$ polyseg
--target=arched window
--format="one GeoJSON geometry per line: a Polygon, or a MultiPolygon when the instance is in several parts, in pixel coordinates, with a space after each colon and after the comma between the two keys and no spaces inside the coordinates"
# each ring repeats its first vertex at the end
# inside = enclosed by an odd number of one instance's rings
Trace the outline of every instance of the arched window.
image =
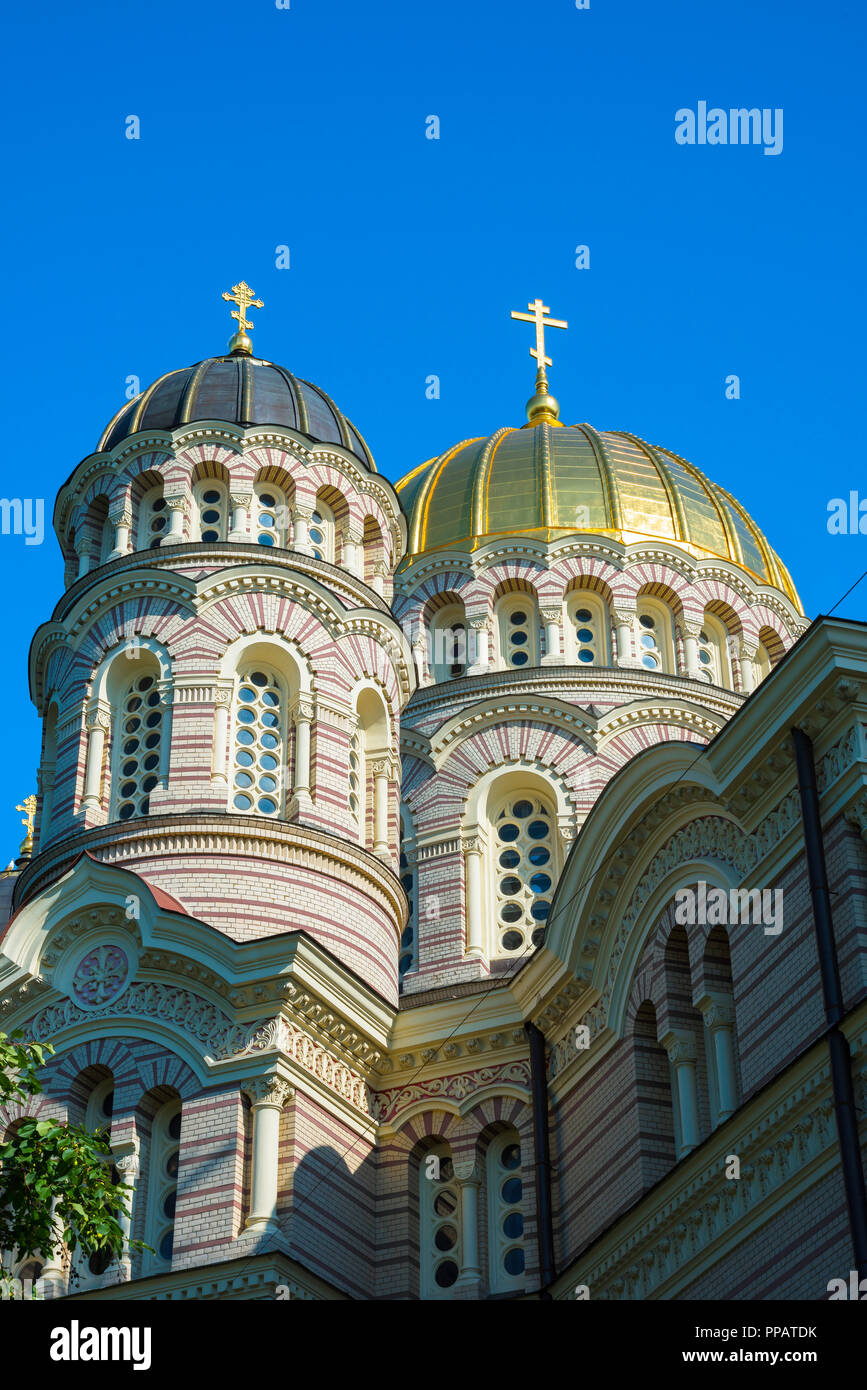
{"type": "Polygon", "coordinates": [[[329,506],[318,498],[311,519],[309,529],[309,537],[314,557],[334,564],[335,546],[335,525],[333,512],[329,506]]]}
{"type": "Polygon", "coordinates": [[[762,681],[769,675],[772,668],[772,663],[767,649],[763,643],[759,643],[757,649],[755,661],[757,677],[758,681],[762,681]]]}
{"type": "Polygon", "coordinates": [[[498,1136],[489,1146],[486,1164],[488,1203],[488,1245],[489,1283],[491,1292],[505,1292],[522,1288],[525,1269],[522,1162],[520,1140],[514,1129],[498,1136]]]}
{"type": "Polygon", "coordinates": [[[535,791],[513,793],[495,805],[491,817],[492,841],[489,852],[492,860],[490,878],[494,907],[495,936],[491,946],[491,956],[510,956],[523,954],[543,940],[556,873],[555,852],[555,821],[551,806],[535,791]]]}
{"type": "Polygon", "coordinates": [[[521,668],[538,665],[538,617],[535,603],[529,596],[523,595],[517,598],[502,600],[498,607],[498,620],[501,660],[505,667],[521,668]]]}
{"type": "Polygon", "coordinates": [[[706,682],[731,688],[732,682],[728,653],[728,632],[719,619],[710,614],[705,614],[703,627],[698,640],[699,678],[706,682]]]}
{"type": "Polygon", "coordinates": [[[140,500],[136,541],[136,550],[142,550],[159,547],[169,528],[169,514],[161,483],[149,489],[140,500]]]}
{"type": "Polygon", "coordinates": [[[566,637],[567,659],[575,664],[605,666],[610,664],[609,647],[609,631],[610,623],[607,605],[596,595],[579,589],[568,596],[566,606],[566,637]]]}
{"type": "Polygon", "coordinates": [[[356,703],[356,724],[350,736],[349,757],[349,806],[351,823],[360,843],[377,852],[387,847],[388,827],[388,801],[387,785],[382,778],[371,776],[371,767],[377,759],[388,759],[390,747],[390,728],[389,715],[380,693],[371,687],[365,687],[358,692],[356,703]]]}
{"type": "Polygon", "coordinates": [[[170,1267],[173,1253],[175,1216],[177,1196],[181,1126],[181,1103],[173,1100],[164,1103],[153,1117],[149,1149],[147,1242],[155,1252],[148,1257],[148,1273],[155,1273],[170,1267]]]}
{"type": "Polygon", "coordinates": [[[199,539],[203,542],[215,543],[225,541],[228,533],[228,517],[229,511],[227,489],[221,481],[209,478],[196,483],[194,490],[195,509],[198,521],[199,539]]]}
{"type": "Polygon", "coordinates": [[[125,820],[148,814],[151,794],[160,781],[163,750],[165,708],[157,681],[157,671],[148,663],[129,661],[124,664],[128,672],[138,666],[144,668],[123,686],[115,721],[112,782],[113,794],[113,819],[125,820]]]}
{"type": "Polygon", "coordinates": [[[94,1088],[89,1097],[85,1114],[85,1127],[89,1132],[102,1134],[107,1140],[110,1136],[114,1097],[114,1079],[110,1076],[100,1081],[94,1088]]]}
{"type": "Polygon", "coordinates": [[[363,736],[360,726],[357,722],[350,735],[349,756],[349,808],[351,817],[360,836],[365,822],[365,800],[366,780],[363,744],[363,736]]]}
{"type": "Polygon", "coordinates": [[[406,852],[409,844],[402,835],[399,862],[401,882],[407,897],[409,910],[406,924],[401,939],[399,958],[399,977],[401,981],[408,970],[412,969],[417,962],[417,865],[406,852]]]}
{"type": "Polygon", "coordinates": [[[282,490],[270,482],[255,484],[253,503],[253,534],[258,544],[268,547],[285,547],[287,543],[289,512],[285,496],[282,490]]]}
{"type": "Polygon", "coordinates": [[[440,1141],[420,1157],[420,1199],[419,1203],[421,1270],[420,1287],[421,1297],[431,1299],[445,1297],[458,1278],[460,1270],[460,1195],[455,1181],[450,1146],[440,1141]]]}
{"type": "MultiPolygon", "coordinates": [[[[109,1075],[98,1082],[91,1092],[86,1105],[84,1123],[87,1130],[102,1137],[106,1143],[110,1142],[114,1097],[114,1078],[109,1075]]],[[[103,1276],[116,1258],[109,1249],[98,1249],[87,1255],[79,1248],[73,1256],[72,1266],[73,1274],[70,1291],[99,1287],[103,1276]]],[[[106,1161],[110,1167],[111,1182],[116,1186],[121,1182],[119,1172],[106,1155],[106,1161]]]]}
{"type": "Polygon", "coordinates": [[[432,658],[431,665],[435,681],[439,682],[465,675],[467,660],[467,627],[465,613],[462,604],[451,604],[435,612],[431,625],[432,658]]]}
{"type": "Polygon", "coordinates": [[[230,806],[234,811],[272,816],[282,815],[285,801],[285,727],[287,700],[283,682],[271,669],[254,664],[240,673],[237,680],[233,726],[232,767],[230,806]]]}
{"type": "Polygon", "coordinates": [[[638,649],[640,664],[650,671],[674,673],[673,620],[671,610],[660,602],[641,596],[638,601],[635,623],[636,644],[638,649]]]}

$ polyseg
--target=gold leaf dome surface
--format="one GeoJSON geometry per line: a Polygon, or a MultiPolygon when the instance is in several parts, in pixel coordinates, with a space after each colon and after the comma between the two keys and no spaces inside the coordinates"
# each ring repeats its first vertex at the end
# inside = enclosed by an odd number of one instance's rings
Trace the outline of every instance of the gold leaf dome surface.
{"type": "Polygon", "coordinates": [[[552,542],[580,532],[599,534],[627,543],[642,541],[674,542],[697,558],[708,556],[727,560],[788,595],[801,613],[801,606],[789,573],[758,526],[736,499],[680,456],[621,431],[597,431],[587,424],[563,426],[546,423],[499,430],[489,437],[466,440],[407,474],[395,487],[410,523],[405,567],[421,556],[437,550],[473,550],[504,537],[519,536],[552,542]]]}

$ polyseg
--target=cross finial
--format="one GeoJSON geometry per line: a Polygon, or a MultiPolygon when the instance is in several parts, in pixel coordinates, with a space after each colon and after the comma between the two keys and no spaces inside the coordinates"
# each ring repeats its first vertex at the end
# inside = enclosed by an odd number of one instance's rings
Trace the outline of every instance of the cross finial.
{"type": "Polygon", "coordinates": [[[32,854],[33,844],[33,834],[37,803],[37,798],[35,794],[29,794],[24,800],[22,804],[18,804],[15,809],[26,814],[20,823],[26,828],[26,834],[20,846],[19,855],[23,857],[28,857],[32,854]]]}
{"type": "Polygon", "coordinates": [[[255,327],[246,317],[246,312],[249,307],[265,307],[262,300],[254,298],[255,292],[242,280],[232,287],[232,292],[223,292],[222,296],[225,301],[234,302],[239,307],[231,312],[231,317],[237,320],[239,327],[238,331],[229,342],[230,353],[252,355],[252,343],[246,331],[255,327]]]}
{"type": "Polygon", "coordinates": [[[537,298],[528,304],[529,312],[511,311],[512,319],[534,323],[536,331],[536,346],[529,349],[530,355],[537,361],[536,393],[527,406],[528,419],[531,424],[545,421],[558,424],[559,406],[555,399],[548,394],[546,367],[553,364],[551,358],[546,356],[544,331],[546,327],[566,329],[568,322],[549,318],[550,308],[537,298]]]}

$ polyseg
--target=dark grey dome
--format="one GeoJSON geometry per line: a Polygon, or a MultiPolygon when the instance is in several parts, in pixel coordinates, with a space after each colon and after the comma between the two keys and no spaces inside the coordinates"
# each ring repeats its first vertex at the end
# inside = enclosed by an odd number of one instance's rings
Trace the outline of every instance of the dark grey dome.
{"type": "Polygon", "coordinates": [[[302,433],[317,442],[341,445],[353,452],[371,471],[376,471],[374,460],[363,438],[322,389],[296,377],[277,364],[244,355],[211,357],[191,366],[168,372],[115,414],[98,442],[98,451],[109,451],[125,438],[141,430],[170,430],[195,420],[219,420],[243,425],[281,425],[302,433]]]}

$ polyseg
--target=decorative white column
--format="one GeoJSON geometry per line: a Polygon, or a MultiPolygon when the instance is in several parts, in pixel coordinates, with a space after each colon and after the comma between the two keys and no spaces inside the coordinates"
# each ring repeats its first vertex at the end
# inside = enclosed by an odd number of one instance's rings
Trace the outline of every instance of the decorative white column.
{"type": "Polygon", "coordinates": [[[52,1223],[54,1237],[37,1284],[39,1290],[45,1298],[55,1298],[64,1296],[67,1290],[67,1281],[64,1267],[63,1232],[63,1224],[57,1216],[58,1199],[54,1198],[51,1203],[52,1223]]]}
{"type": "Polygon", "coordinates": [[[541,609],[541,614],[545,629],[545,642],[546,650],[540,665],[562,664],[563,660],[561,650],[560,630],[561,624],[561,610],[557,609],[541,609]]]}
{"type": "Polygon", "coordinates": [[[471,1292],[477,1290],[481,1280],[478,1216],[478,1197],[481,1180],[473,1161],[454,1161],[455,1179],[459,1187],[461,1210],[460,1238],[461,1258],[461,1268],[456,1287],[471,1292]]]}
{"type": "Polygon", "coordinates": [[[684,648],[684,659],[685,669],[684,674],[691,678],[700,679],[699,644],[699,637],[702,629],[699,624],[684,622],[681,626],[684,648]]]}
{"type": "Polygon", "coordinates": [[[251,1205],[244,1228],[263,1234],[271,1234],[280,1230],[277,1218],[280,1114],[286,1103],[294,1093],[292,1087],[280,1077],[267,1076],[244,1083],[243,1088],[252,1103],[253,1123],[251,1205]]]}
{"type": "Polygon", "coordinates": [[[427,665],[427,644],[423,628],[421,628],[412,645],[412,650],[416,671],[417,682],[419,686],[430,684],[431,680],[427,665]]]}
{"type": "Polygon", "coordinates": [[[89,809],[98,809],[101,805],[103,761],[106,735],[110,725],[110,706],[101,700],[91,701],[86,713],[86,727],[88,732],[85,778],[85,790],[81,807],[89,809]]]}
{"type": "Polygon", "coordinates": [[[92,552],[90,542],[86,539],[82,539],[76,546],[76,550],[78,557],[78,572],[77,577],[80,578],[89,572],[91,566],[92,552]]]}
{"type": "Polygon", "coordinates": [[[313,549],[309,537],[309,528],[312,517],[312,510],[296,508],[294,515],[294,539],[292,548],[303,554],[312,555],[313,549]]]}
{"type": "Polygon", "coordinates": [[[726,995],[708,993],[698,1002],[697,1007],[702,1014],[712,1042],[718,1105],[717,1123],[723,1123],[738,1107],[737,1079],[734,1041],[734,1030],[735,1014],[732,1000],[726,995]]]}
{"type": "Polygon", "coordinates": [[[675,1080],[676,1103],[680,1120],[681,1143],[679,1157],[683,1157],[699,1144],[699,1116],[696,1068],[696,1043],[691,1033],[671,1029],[660,1041],[667,1053],[674,1070],[675,1080]]]}
{"type": "Polygon", "coordinates": [[[756,689],[758,682],[755,660],[758,648],[741,640],[739,652],[742,690],[744,694],[749,694],[756,689]]]}
{"type": "Polygon", "coordinates": [[[374,563],[373,570],[373,575],[371,579],[371,586],[376,593],[381,597],[385,597],[385,587],[389,572],[387,564],[381,560],[374,563]]]}
{"type": "Polygon", "coordinates": [[[169,530],[162,538],[161,544],[170,545],[182,543],[184,539],[184,523],[187,507],[186,497],[183,495],[165,496],[166,506],[169,512],[170,522],[169,530]]]}
{"type": "Polygon", "coordinates": [[[390,858],[388,839],[389,781],[391,766],[390,759],[378,759],[373,762],[374,790],[374,840],[373,853],[378,856],[390,858]]]}
{"type": "MultiPolygon", "coordinates": [[[[237,543],[250,542],[248,521],[250,508],[252,503],[252,494],[240,494],[232,493],[229,498],[233,509],[231,527],[228,537],[229,542],[237,543]]],[[[279,539],[275,533],[275,542],[279,539]]]]}
{"type": "Polygon", "coordinates": [[[228,684],[216,686],[214,693],[215,702],[214,721],[214,734],[212,756],[212,781],[225,786],[228,782],[227,763],[228,725],[232,696],[232,687],[228,684]]]}
{"type": "Polygon", "coordinates": [[[482,959],[485,954],[483,934],[481,879],[482,851],[479,836],[467,836],[463,841],[465,872],[465,887],[467,922],[466,937],[466,956],[482,959]]]}
{"type": "Polygon", "coordinates": [[[312,804],[311,795],[311,726],[314,715],[314,705],[309,701],[300,698],[293,711],[295,734],[295,763],[292,793],[293,799],[307,808],[312,804]]]}
{"type": "Polygon", "coordinates": [[[490,638],[488,617],[469,619],[469,629],[475,636],[476,652],[474,661],[467,671],[468,675],[484,674],[488,671],[490,664],[490,638]]]}
{"type": "Polygon", "coordinates": [[[123,1242],[123,1249],[116,1262],[119,1276],[119,1282],[129,1281],[132,1277],[132,1267],[130,1247],[132,1228],[132,1213],[133,1189],[139,1173],[139,1157],[136,1148],[131,1145],[126,1153],[114,1151],[114,1163],[120,1175],[120,1185],[127,1199],[127,1210],[118,1209],[118,1223],[121,1229],[123,1242]]]}
{"type": "Polygon", "coordinates": [[[617,653],[617,666],[622,667],[633,667],[637,664],[633,654],[633,634],[636,614],[634,610],[614,610],[617,653]]]}
{"type": "Polygon", "coordinates": [[[363,580],[364,570],[363,533],[349,526],[344,534],[343,567],[356,577],[363,580]]]}
{"type": "Polygon", "coordinates": [[[114,547],[108,557],[110,561],[130,553],[130,535],[133,519],[132,509],[125,501],[122,509],[112,512],[109,518],[114,528],[115,536],[114,547]]]}

